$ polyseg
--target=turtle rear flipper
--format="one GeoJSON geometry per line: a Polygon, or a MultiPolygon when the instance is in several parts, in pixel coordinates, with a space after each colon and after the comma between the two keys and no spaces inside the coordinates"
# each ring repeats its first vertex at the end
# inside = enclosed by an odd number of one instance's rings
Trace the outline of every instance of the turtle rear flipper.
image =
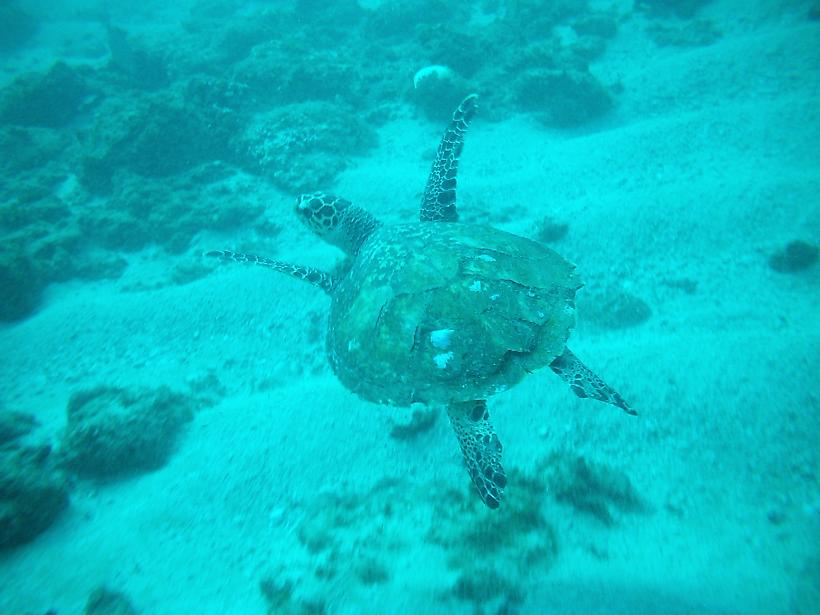
{"type": "Polygon", "coordinates": [[[469,402],[451,402],[448,407],[448,414],[458,439],[469,474],[483,502],[491,509],[498,508],[506,485],[506,475],[501,463],[502,446],[489,419],[486,401],[478,400],[469,402]]]}
{"type": "Polygon", "coordinates": [[[565,348],[562,354],[555,358],[550,365],[551,369],[569,384],[574,393],[580,398],[592,398],[616,406],[631,415],[637,415],[636,411],[631,408],[620,394],[606,383],[579,360],[569,348],[565,348]]]}

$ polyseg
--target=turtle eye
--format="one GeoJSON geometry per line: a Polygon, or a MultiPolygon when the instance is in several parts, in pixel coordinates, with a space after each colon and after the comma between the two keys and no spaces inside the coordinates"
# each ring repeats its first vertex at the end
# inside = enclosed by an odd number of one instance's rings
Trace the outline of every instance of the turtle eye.
{"type": "Polygon", "coordinates": [[[298,213],[306,217],[313,215],[323,204],[319,194],[302,194],[297,198],[296,205],[296,209],[298,213]]]}
{"type": "Polygon", "coordinates": [[[325,235],[335,230],[339,223],[341,212],[350,202],[338,197],[320,192],[303,194],[298,197],[296,203],[297,213],[304,223],[315,233],[319,235],[325,235]]]}
{"type": "Polygon", "coordinates": [[[320,235],[324,234],[327,230],[327,226],[324,220],[326,212],[323,211],[326,207],[322,199],[323,195],[319,193],[303,194],[298,197],[296,203],[296,212],[300,219],[314,232],[320,235]]]}

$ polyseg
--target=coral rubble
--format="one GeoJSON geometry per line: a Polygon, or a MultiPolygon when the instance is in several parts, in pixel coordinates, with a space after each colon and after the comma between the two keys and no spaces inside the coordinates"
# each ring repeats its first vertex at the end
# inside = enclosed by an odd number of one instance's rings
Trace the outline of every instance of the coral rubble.
{"type": "Polygon", "coordinates": [[[165,464],[172,452],[180,430],[193,416],[193,400],[164,387],[153,389],[130,389],[103,386],[75,393],[67,404],[68,420],[60,451],[63,461],[68,468],[84,477],[106,479],[137,472],[154,470],[165,464]]]}

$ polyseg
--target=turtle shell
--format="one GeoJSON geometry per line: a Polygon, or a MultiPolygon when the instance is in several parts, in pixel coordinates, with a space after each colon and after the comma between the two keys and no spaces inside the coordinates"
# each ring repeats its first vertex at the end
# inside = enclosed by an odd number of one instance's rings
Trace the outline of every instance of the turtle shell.
{"type": "Polygon", "coordinates": [[[346,387],[369,401],[405,406],[415,402],[438,403],[484,399],[519,382],[526,374],[547,365],[562,352],[574,322],[574,295],[580,286],[572,265],[555,252],[531,240],[488,227],[451,223],[419,223],[380,227],[365,241],[346,276],[334,288],[326,347],[332,368],[346,387]]]}

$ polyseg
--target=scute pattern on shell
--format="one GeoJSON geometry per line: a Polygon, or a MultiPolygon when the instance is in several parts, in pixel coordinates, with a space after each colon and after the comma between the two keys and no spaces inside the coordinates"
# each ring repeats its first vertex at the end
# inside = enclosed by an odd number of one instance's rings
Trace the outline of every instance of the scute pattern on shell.
{"type": "Polygon", "coordinates": [[[574,320],[574,294],[580,286],[571,264],[543,245],[493,228],[453,223],[443,224],[416,223],[380,228],[365,242],[346,276],[334,288],[327,342],[329,361],[342,382],[354,392],[371,401],[405,406],[415,402],[443,403],[481,399],[512,386],[530,372],[545,366],[562,352],[574,320]],[[433,333],[448,329],[448,347],[442,348],[441,337],[433,333]]]}

